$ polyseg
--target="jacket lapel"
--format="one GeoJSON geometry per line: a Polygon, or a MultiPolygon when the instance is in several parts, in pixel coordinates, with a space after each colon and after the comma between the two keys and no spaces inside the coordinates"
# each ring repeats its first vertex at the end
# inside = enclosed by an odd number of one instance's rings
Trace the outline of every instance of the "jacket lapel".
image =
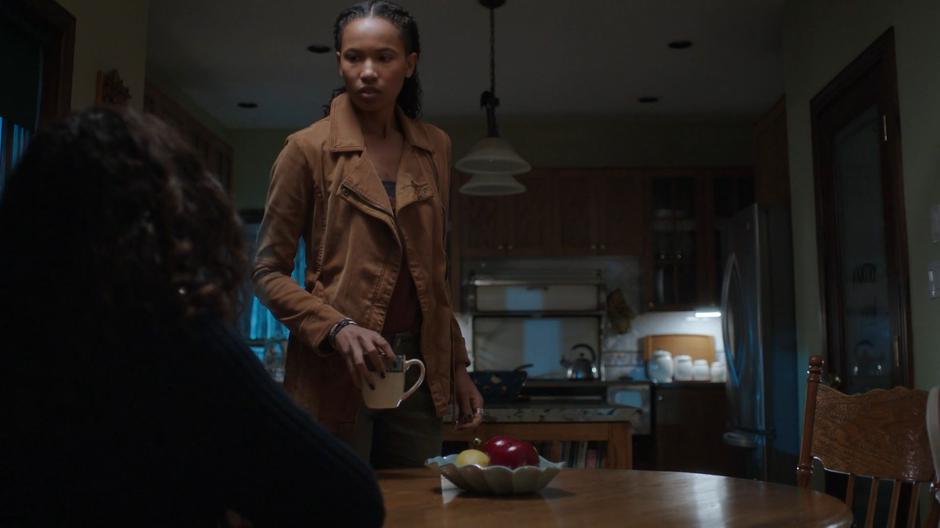
{"type": "MultiPolygon", "coordinates": [[[[329,147],[332,153],[352,153],[349,169],[345,171],[341,186],[348,189],[369,206],[394,216],[391,202],[372,163],[363,155],[365,148],[364,138],[358,121],[347,94],[340,94],[331,102],[329,147]]],[[[434,174],[432,154],[433,150],[425,128],[398,109],[396,109],[398,121],[402,129],[405,144],[397,173],[395,211],[399,211],[408,205],[431,198],[433,194],[433,183],[428,176],[434,174]]]]}
{"type": "Polygon", "coordinates": [[[434,169],[432,155],[433,149],[425,128],[405,114],[398,107],[397,114],[406,144],[398,170],[396,188],[396,207],[398,211],[411,204],[431,198],[433,194],[432,182],[429,175],[434,176],[434,169]]]}
{"type": "Polygon", "coordinates": [[[367,206],[393,216],[392,205],[372,164],[363,154],[365,147],[364,139],[358,120],[346,94],[340,94],[331,101],[330,118],[330,134],[328,142],[330,151],[334,153],[350,153],[348,168],[343,171],[343,179],[340,184],[341,188],[351,192],[367,206]]]}

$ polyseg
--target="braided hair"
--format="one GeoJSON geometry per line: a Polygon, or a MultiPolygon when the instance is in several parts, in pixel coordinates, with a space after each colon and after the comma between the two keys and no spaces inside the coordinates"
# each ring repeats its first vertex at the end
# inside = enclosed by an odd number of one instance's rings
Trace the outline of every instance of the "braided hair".
{"type": "MultiPolygon", "coordinates": [[[[405,47],[406,54],[415,53],[420,54],[420,42],[417,24],[413,16],[401,6],[388,0],[366,0],[357,3],[341,11],[338,16],[334,25],[334,46],[337,51],[341,49],[342,33],[346,26],[354,20],[367,17],[380,17],[388,21],[398,28],[405,47]]],[[[397,104],[408,117],[417,118],[421,116],[421,104],[422,90],[416,68],[413,75],[405,79],[403,87],[396,100],[397,104]]],[[[345,87],[339,87],[332,92],[331,100],[346,91],[345,87]]],[[[329,103],[324,108],[324,115],[329,115],[329,103]]]]}

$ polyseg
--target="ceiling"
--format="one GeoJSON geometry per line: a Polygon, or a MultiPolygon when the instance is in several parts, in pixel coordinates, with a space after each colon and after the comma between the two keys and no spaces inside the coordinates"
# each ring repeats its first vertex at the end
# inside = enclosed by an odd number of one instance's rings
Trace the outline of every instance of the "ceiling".
{"type": "MultiPolygon", "coordinates": [[[[768,109],[783,92],[781,37],[783,0],[510,0],[496,11],[496,92],[502,102],[497,114],[521,117],[604,117],[654,116],[725,118],[755,117],[768,109]],[[668,41],[689,39],[695,45],[682,51],[668,48],[668,41]],[[641,104],[636,99],[643,96],[658,96],[659,103],[641,104]]],[[[352,0],[160,0],[150,3],[147,64],[227,128],[298,128],[321,116],[321,107],[339,82],[334,53],[315,55],[305,49],[316,42],[332,46],[332,25],[337,13],[352,0]],[[257,102],[257,109],[238,108],[241,101],[257,102]]],[[[418,65],[424,91],[424,115],[430,118],[480,117],[479,94],[489,85],[488,11],[475,0],[400,0],[419,22],[423,51],[418,65]]]]}

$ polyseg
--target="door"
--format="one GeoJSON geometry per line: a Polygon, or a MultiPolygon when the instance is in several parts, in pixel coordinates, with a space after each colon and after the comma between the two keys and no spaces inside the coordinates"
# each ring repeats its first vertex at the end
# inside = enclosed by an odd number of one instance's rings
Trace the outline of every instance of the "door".
{"type": "Polygon", "coordinates": [[[597,224],[598,224],[597,254],[610,255],[628,255],[639,256],[643,253],[644,235],[646,230],[645,197],[644,179],[642,171],[623,169],[611,169],[600,176],[598,181],[599,203],[597,224]]]}
{"type": "Polygon", "coordinates": [[[36,128],[68,113],[71,94],[72,66],[75,20],[66,10],[51,0],[8,0],[0,3],[0,88],[0,187],[24,150],[36,128]]]}
{"type": "Polygon", "coordinates": [[[559,254],[579,256],[593,253],[597,251],[596,234],[596,215],[591,213],[595,204],[596,172],[573,169],[564,169],[557,172],[555,204],[559,217],[559,254]]]}
{"type": "Polygon", "coordinates": [[[507,209],[504,213],[505,224],[497,227],[504,232],[508,231],[509,235],[504,247],[507,256],[523,257],[549,255],[555,252],[552,234],[556,217],[552,208],[554,196],[553,176],[551,169],[535,169],[529,173],[515,176],[526,188],[526,192],[510,196],[503,199],[507,209]]]}
{"type": "MultiPolygon", "coordinates": [[[[460,201],[459,208],[459,220],[458,231],[461,237],[461,251],[463,257],[478,257],[499,256],[504,255],[508,237],[506,225],[508,220],[506,216],[507,207],[503,205],[512,198],[504,196],[474,196],[461,194],[457,197],[460,201]]],[[[468,180],[470,176],[461,174],[460,179],[460,186],[468,180]]]]}
{"type": "Polygon", "coordinates": [[[702,198],[705,187],[702,177],[689,173],[679,172],[675,174],[657,175],[650,179],[650,249],[647,258],[651,260],[648,294],[648,308],[653,309],[677,310],[694,308],[701,298],[701,268],[699,260],[702,231],[702,198]]]}
{"type": "Polygon", "coordinates": [[[812,102],[818,247],[829,377],[836,388],[847,393],[860,393],[871,389],[912,384],[907,247],[899,132],[899,120],[893,31],[889,30],[836,77],[812,102]]]}

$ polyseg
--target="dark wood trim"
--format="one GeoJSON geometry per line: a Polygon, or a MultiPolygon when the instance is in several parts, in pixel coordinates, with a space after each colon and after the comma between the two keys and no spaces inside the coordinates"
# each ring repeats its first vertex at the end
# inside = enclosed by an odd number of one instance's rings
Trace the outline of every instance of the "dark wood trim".
{"type": "Polygon", "coordinates": [[[53,0],[4,0],[0,5],[0,9],[5,14],[21,21],[25,29],[35,35],[41,40],[43,48],[43,81],[40,106],[39,125],[43,125],[69,114],[71,107],[71,95],[73,76],[73,66],[75,31],[75,17],[53,0]]]}
{"type": "Polygon", "coordinates": [[[819,132],[842,123],[874,103],[885,118],[888,140],[882,148],[882,171],[895,177],[883,178],[885,235],[886,241],[889,290],[899,295],[891,304],[898,327],[892,329],[897,339],[900,365],[895,383],[910,386],[913,382],[912,334],[910,316],[908,247],[904,198],[894,36],[893,28],[888,30],[835,77],[811,102],[813,152],[815,181],[818,260],[823,341],[830,366],[837,372],[844,371],[841,352],[845,350],[842,316],[844,312],[841,285],[838,280],[842,258],[837,242],[838,224],[835,209],[830,139],[819,132]],[[869,89],[868,97],[857,97],[857,101],[843,99],[860,89],[869,89]],[[830,317],[831,313],[841,315],[836,318],[830,317]]]}

